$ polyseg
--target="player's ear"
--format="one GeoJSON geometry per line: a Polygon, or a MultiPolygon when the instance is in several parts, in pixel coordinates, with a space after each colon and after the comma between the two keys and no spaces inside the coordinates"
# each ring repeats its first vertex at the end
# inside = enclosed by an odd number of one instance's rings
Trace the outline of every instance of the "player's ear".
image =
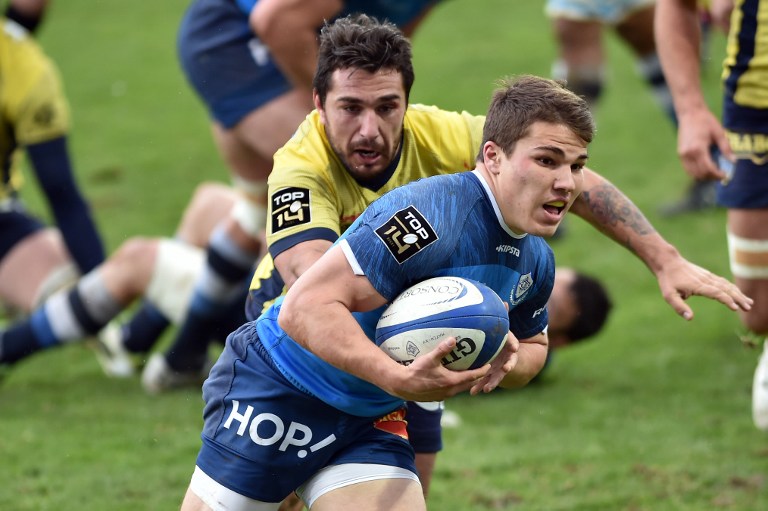
{"type": "Polygon", "coordinates": [[[494,141],[486,141],[483,146],[483,161],[486,167],[490,172],[497,173],[499,168],[501,153],[501,149],[494,141]]]}
{"type": "Polygon", "coordinates": [[[320,113],[321,120],[324,125],[326,123],[325,112],[319,95],[316,89],[313,89],[312,97],[315,109],[320,113]]]}

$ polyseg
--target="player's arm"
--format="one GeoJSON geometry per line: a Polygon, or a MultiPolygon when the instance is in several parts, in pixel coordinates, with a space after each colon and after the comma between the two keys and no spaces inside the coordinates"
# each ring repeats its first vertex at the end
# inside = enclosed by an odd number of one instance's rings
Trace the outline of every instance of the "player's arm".
{"type": "Polygon", "coordinates": [[[343,4],[341,0],[259,0],[251,12],[249,19],[252,29],[269,49],[272,57],[294,86],[311,91],[313,78],[316,66],[318,49],[317,32],[325,20],[330,20],[341,11],[343,4]]]}
{"type": "Polygon", "coordinates": [[[549,341],[546,332],[542,332],[530,338],[519,340],[510,331],[506,343],[499,355],[491,363],[490,373],[474,384],[470,390],[471,395],[475,395],[481,392],[489,393],[498,386],[509,389],[520,388],[528,384],[543,368],[546,362],[549,341]]]}
{"type": "Polygon", "coordinates": [[[446,340],[436,349],[406,367],[397,363],[368,339],[350,311],[371,310],[386,303],[386,299],[380,295],[365,276],[354,272],[341,247],[337,245],[327,252],[298,279],[286,295],[278,319],[280,325],[296,342],[336,367],[367,381],[404,400],[429,401],[441,400],[469,389],[475,381],[487,374],[488,367],[465,371],[452,371],[443,367],[440,361],[455,345],[455,340],[446,340]]]}
{"type": "Polygon", "coordinates": [[[58,227],[61,232],[68,250],[82,273],[86,273],[94,268],[104,260],[104,248],[89,208],[76,183],[67,148],[66,137],[62,137],[26,146],[26,150],[40,184],[45,193],[58,227]]]}
{"type": "Polygon", "coordinates": [[[708,107],[702,90],[700,78],[700,26],[698,13],[697,0],[659,0],[656,7],[655,30],[658,51],[665,77],[671,91],[679,124],[678,133],[678,153],[687,172],[692,176],[699,179],[723,179],[727,176],[710,157],[710,147],[714,144],[719,148],[722,154],[731,159],[732,153],[723,127],[708,107]]]}
{"type": "Polygon", "coordinates": [[[744,295],[734,284],[692,263],[683,257],[674,246],[665,240],[654,228],[634,203],[606,179],[592,171],[585,169],[583,191],[572,207],[572,211],[586,220],[603,233],[632,252],[646,264],[656,277],[663,296],[672,308],[685,319],[693,319],[693,312],[684,300],[693,295],[703,296],[719,301],[733,310],[747,310],[751,308],[752,300],[744,295]]]}
{"type": "Polygon", "coordinates": [[[287,289],[290,289],[294,282],[328,250],[332,244],[331,242],[323,239],[315,239],[299,243],[288,249],[280,253],[274,260],[274,265],[284,282],[287,289]]]}

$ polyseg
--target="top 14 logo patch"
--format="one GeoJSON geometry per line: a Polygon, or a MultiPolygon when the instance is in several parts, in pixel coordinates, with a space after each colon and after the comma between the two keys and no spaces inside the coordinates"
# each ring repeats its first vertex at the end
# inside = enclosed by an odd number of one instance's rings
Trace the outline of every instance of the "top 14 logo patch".
{"type": "Polygon", "coordinates": [[[271,231],[273,234],[285,229],[299,225],[309,223],[311,219],[310,210],[310,193],[309,189],[297,187],[290,187],[279,190],[271,195],[271,206],[272,210],[271,221],[271,231]]]}
{"type": "Polygon", "coordinates": [[[399,211],[380,227],[375,230],[376,234],[386,245],[393,257],[401,264],[414,255],[438,239],[437,234],[421,213],[413,206],[409,206],[399,211]]]}

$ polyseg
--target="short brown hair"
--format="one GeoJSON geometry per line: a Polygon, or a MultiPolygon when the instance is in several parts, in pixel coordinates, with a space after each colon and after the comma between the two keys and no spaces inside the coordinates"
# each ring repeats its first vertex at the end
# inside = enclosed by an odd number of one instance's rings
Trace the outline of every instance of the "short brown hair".
{"type": "Polygon", "coordinates": [[[503,79],[493,95],[486,119],[483,132],[483,142],[477,160],[482,161],[482,148],[487,141],[494,141],[507,155],[512,152],[517,141],[525,137],[531,125],[537,122],[544,122],[565,125],[588,144],[592,141],[596,129],[593,117],[586,101],[566,88],[564,82],[528,75],[503,79]]]}
{"type": "Polygon", "coordinates": [[[394,24],[387,22],[380,22],[374,17],[361,14],[347,16],[325,24],[321,30],[317,67],[313,81],[313,86],[323,104],[331,85],[331,78],[334,70],[350,68],[360,69],[373,73],[381,69],[390,69],[401,73],[407,101],[415,78],[412,61],[411,43],[394,24]]]}

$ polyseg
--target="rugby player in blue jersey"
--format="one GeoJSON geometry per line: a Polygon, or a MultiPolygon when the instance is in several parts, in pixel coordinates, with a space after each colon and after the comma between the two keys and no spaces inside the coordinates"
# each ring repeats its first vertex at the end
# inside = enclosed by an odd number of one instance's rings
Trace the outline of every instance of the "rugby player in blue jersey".
{"type": "MultiPolygon", "coordinates": [[[[277,509],[279,502],[295,490],[311,510],[410,510],[427,509],[406,432],[404,401],[437,401],[464,391],[489,392],[499,385],[512,388],[523,386],[543,368],[548,347],[546,304],[554,282],[554,256],[542,236],[551,236],[582,189],[588,144],[594,135],[594,124],[586,102],[554,81],[528,76],[506,82],[495,94],[484,126],[482,146],[474,171],[430,177],[396,189],[372,204],[326,253],[298,278],[291,289],[256,321],[246,324],[232,335],[203,388],[206,402],[203,444],[182,510],[277,509]],[[410,285],[436,275],[473,275],[509,299],[511,332],[498,360],[478,370],[455,372],[444,368],[439,360],[453,349],[456,339],[446,339],[438,349],[405,367],[396,363],[367,338],[385,304],[410,285]],[[412,233],[417,240],[401,247],[395,241],[412,233]],[[522,279],[531,284],[522,295],[515,292],[522,279]],[[519,250],[497,251],[499,244],[513,246],[519,250]]],[[[365,124],[374,120],[365,108],[330,106],[349,101],[348,86],[365,77],[378,86],[358,90],[352,105],[382,93],[390,99],[384,118],[399,124],[406,107],[401,74],[387,69],[372,71],[346,68],[335,71],[332,78],[341,96],[328,96],[325,123],[365,124]]],[[[365,176],[365,161],[349,171],[365,176]]],[[[328,126],[332,147],[345,141],[333,139],[332,126],[328,126]]]]}
{"type": "MultiPolygon", "coordinates": [[[[368,84],[365,80],[360,91],[347,86],[362,76],[370,75],[369,80],[380,82],[383,69],[372,67],[356,70],[354,80],[339,70],[332,67],[322,102],[316,93],[315,100],[332,141],[320,151],[338,151],[338,158],[353,167],[350,171],[365,177],[368,164],[381,164],[375,156],[389,150],[383,147],[372,151],[373,146],[400,140],[394,133],[402,131],[402,116],[392,123],[386,113],[402,111],[404,99],[407,103],[407,90],[397,90],[393,98],[377,96],[379,88],[388,97],[392,91],[380,83],[368,84]],[[364,133],[360,119],[367,119],[374,133],[368,142],[369,150],[355,150],[354,135],[364,133]],[[374,140],[380,135],[376,130],[381,130],[381,139],[374,144],[374,140]]],[[[691,310],[682,302],[694,289],[722,301],[731,308],[748,307],[748,301],[730,284],[687,262],[671,247],[658,236],[634,207],[630,207],[632,218],[617,219],[609,206],[618,202],[631,204],[612,187],[597,177],[600,186],[592,190],[592,202],[587,201],[585,209],[592,213],[584,215],[598,223],[603,220],[605,230],[638,249],[638,255],[643,258],[658,277],[665,296],[677,311],[686,318],[692,317],[691,310]],[[656,245],[656,250],[648,251],[650,245],[656,245]],[[681,271],[667,272],[673,267],[681,271]],[[698,283],[693,288],[689,287],[694,281],[698,283]],[[631,222],[631,227],[627,227],[626,222],[631,222]]],[[[305,251],[304,259],[307,264],[298,266],[303,270],[325,251],[305,251]]],[[[300,131],[299,137],[305,137],[308,133],[300,131]]],[[[327,186],[334,187],[337,183],[329,182],[327,186]]],[[[287,356],[283,361],[293,359],[287,356]]]]}

